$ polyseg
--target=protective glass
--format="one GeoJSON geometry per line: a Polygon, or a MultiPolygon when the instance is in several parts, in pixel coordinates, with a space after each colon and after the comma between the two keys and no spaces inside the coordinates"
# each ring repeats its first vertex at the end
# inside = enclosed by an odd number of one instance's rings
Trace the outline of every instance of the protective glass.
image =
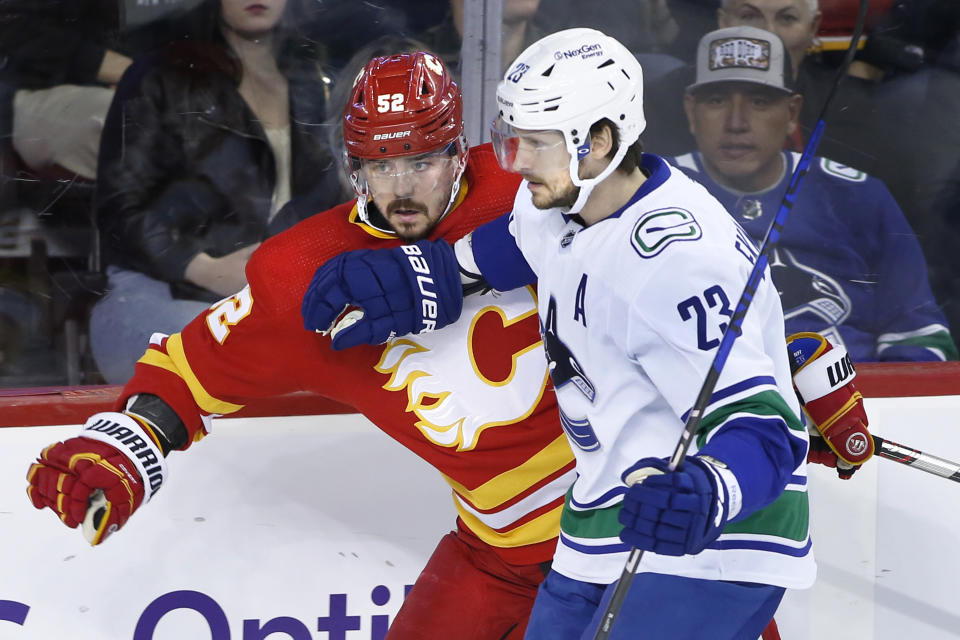
{"type": "Polygon", "coordinates": [[[373,160],[367,159],[360,160],[360,177],[375,191],[396,191],[398,187],[430,191],[437,187],[441,178],[446,175],[451,175],[456,157],[449,154],[447,149],[437,152],[411,157],[390,158],[373,160]]]}
{"type": "Polygon", "coordinates": [[[552,171],[566,168],[569,163],[569,155],[566,151],[563,134],[558,130],[540,131],[519,131],[499,117],[492,121],[490,125],[491,141],[498,161],[502,168],[510,172],[535,171],[552,171]]]}

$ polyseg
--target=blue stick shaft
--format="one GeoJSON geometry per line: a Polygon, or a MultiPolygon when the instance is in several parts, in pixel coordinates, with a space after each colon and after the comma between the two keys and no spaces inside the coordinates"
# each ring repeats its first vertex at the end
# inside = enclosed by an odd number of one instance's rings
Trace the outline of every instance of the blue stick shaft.
{"type": "MultiPolygon", "coordinates": [[[[776,214],[766,232],[759,255],[748,277],[746,284],[689,415],[677,445],[669,461],[670,471],[679,468],[699,427],[705,410],[736,339],[742,332],[742,323],[769,262],[769,256],[779,240],[783,228],[794,205],[799,185],[808,171],[824,131],[827,110],[852,60],[862,33],[869,0],[860,0],[857,22],[850,44],[830,91],[821,108],[818,120],[796,166],[787,189],[776,214]]],[[[607,640],[641,562],[643,551],[632,547],[618,582],[592,640],[607,640]]]]}

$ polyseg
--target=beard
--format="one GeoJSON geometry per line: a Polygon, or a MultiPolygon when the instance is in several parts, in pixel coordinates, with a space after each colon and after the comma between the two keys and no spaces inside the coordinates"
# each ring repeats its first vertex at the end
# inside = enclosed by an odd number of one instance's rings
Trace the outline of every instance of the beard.
{"type": "Polygon", "coordinates": [[[426,237],[435,225],[435,221],[429,219],[429,207],[424,203],[407,198],[402,198],[392,201],[387,207],[386,216],[389,225],[400,239],[406,242],[415,242],[426,237]],[[415,212],[419,214],[414,220],[406,221],[398,219],[393,215],[399,211],[410,213],[415,212]]]}
{"type": "Polygon", "coordinates": [[[556,208],[571,208],[576,201],[580,192],[580,188],[570,183],[562,191],[558,192],[542,194],[534,194],[532,200],[535,207],[542,210],[546,210],[556,208]]]}

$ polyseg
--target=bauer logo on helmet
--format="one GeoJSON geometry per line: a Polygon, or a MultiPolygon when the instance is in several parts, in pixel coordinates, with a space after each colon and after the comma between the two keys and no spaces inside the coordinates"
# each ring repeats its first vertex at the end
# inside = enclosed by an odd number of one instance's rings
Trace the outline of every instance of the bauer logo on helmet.
{"type": "Polygon", "coordinates": [[[373,136],[373,140],[385,140],[405,138],[411,136],[411,130],[407,130],[405,131],[376,134],[373,136]]]}

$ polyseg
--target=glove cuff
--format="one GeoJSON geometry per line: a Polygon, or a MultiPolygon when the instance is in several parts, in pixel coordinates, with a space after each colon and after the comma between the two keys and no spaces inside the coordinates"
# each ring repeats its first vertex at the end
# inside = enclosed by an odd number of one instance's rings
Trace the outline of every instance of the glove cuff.
{"type": "Polygon", "coordinates": [[[434,241],[422,240],[414,244],[402,245],[399,248],[406,260],[405,271],[419,306],[415,305],[414,314],[417,321],[413,333],[418,334],[433,331],[454,322],[461,315],[463,294],[457,259],[453,248],[443,240],[434,241]]]}
{"type": "Polygon", "coordinates": [[[144,483],[144,503],[148,502],[167,478],[167,469],[162,451],[159,447],[138,422],[125,414],[113,412],[103,412],[91,416],[84,425],[79,435],[86,438],[99,441],[118,449],[133,463],[144,483]]]}
{"type": "Polygon", "coordinates": [[[714,479],[718,485],[718,489],[722,491],[726,488],[727,508],[727,521],[733,520],[740,513],[743,503],[743,498],[739,483],[735,475],[725,463],[709,455],[704,455],[691,458],[701,462],[705,468],[714,475],[714,479]]]}
{"type": "Polygon", "coordinates": [[[834,346],[818,335],[826,344],[827,348],[811,359],[806,360],[793,375],[794,386],[805,404],[821,398],[850,383],[856,376],[855,368],[846,350],[841,346],[834,346]]]}

